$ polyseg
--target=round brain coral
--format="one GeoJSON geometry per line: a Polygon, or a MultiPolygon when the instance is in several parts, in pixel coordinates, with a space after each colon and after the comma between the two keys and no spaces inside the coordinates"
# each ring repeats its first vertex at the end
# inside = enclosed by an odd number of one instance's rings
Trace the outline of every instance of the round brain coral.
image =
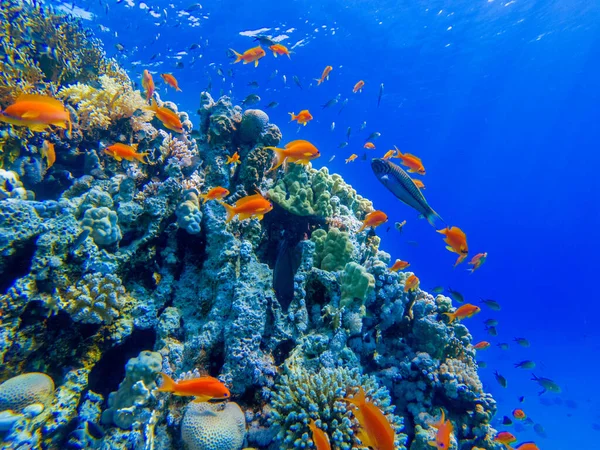
{"type": "Polygon", "coordinates": [[[55,386],[52,378],[42,373],[33,372],[16,376],[7,380],[0,385],[0,411],[9,410],[20,413],[25,408],[30,405],[40,403],[47,407],[53,402],[55,386]]]}
{"type": "Polygon", "coordinates": [[[192,402],[187,405],[182,422],[181,434],[187,450],[241,450],[246,434],[245,416],[238,404],[233,402],[214,404],[203,402],[192,402]]]}

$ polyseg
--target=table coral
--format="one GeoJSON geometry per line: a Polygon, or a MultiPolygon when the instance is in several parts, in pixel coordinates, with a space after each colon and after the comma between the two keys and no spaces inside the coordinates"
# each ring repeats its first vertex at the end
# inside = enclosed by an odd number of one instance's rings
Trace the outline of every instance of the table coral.
{"type": "Polygon", "coordinates": [[[237,403],[233,402],[214,404],[203,402],[189,402],[186,408],[181,427],[181,436],[187,450],[241,450],[246,434],[245,416],[237,403]]]}

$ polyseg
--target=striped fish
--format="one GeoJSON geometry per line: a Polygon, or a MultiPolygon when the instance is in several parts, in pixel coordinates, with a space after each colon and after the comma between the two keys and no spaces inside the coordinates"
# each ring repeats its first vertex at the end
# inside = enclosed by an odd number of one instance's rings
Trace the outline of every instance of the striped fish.
{"type": "Polygon", "coordinates": [[[404,203],[416,210],[434,227],[436,219],[444,222],[442,218],[430,207],[420,190],[415,184],[408,174],[400,167],[387,160],[378,158],[373,158],[371,164],[374,173],[382,184],[404,203]]]}

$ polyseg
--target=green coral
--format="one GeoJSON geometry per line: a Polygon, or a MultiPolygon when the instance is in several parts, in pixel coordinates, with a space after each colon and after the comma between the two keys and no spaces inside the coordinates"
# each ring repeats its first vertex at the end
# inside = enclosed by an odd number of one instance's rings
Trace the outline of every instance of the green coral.
{"type": "Polygon", "coordinates": [[[332,228],[328,231],[321,229],[317,230],[312,233],[311,239],[315,244],[314,266],[323,270],[330,271],[337,271],[343,269],[346,264],[351,261],[354,247],[347,232],[343,232],[336,228],[332,228]]]}
{"type": "Polygon", "coordinates": [[[314,419],[322,430],[327,433],[333,448],[348,450],[359,445],[355,436],[359,425],[352,415],[346,402],[340,400],[347,396],[355,394],[358,387],[362,386],[368,398],[384,412],[397,433],[396,449],[404,449],[405,435],[401,434],[402,426],[402,419],[394,415],[390,397],[387,389],[380,387],[374,377],[361,375],[358,369],[338,368],[321,368],[317,373],[303,367],[294,365],[286,368],[286,373],[282,376],[271,392],[271,415],[269,421],[277,430],[276,440],[280,443],[279,449],[310,448],[315,447],[311,442],[311,433],[308,427],[309,419],[314,419]]]}
{"type": "Polygon", "coordinates": [[[349,262],[345,267],[342,275],[341,294],[340,306],[344,307],[348,307],[352,305],[356,299],[360,299],[360,306],[362,306],[368,294],[375,286],[375,279],[373,275],[367,272],[367,270],[361,265],[354,262],[349,262]]]}

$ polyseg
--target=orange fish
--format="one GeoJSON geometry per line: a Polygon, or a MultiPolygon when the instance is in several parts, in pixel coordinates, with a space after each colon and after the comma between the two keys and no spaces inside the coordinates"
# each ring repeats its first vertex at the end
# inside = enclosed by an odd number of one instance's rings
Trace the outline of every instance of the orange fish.
{"type": "Polygon", "coordinates": [[[451,437],[453,430],[453,425],[449,420],[445,420],[445,415],[443,410],[441,410],[441,417],[439,421],[433,424],[429,425],[437,430],[435,440],[436,442],[428,441],[429,446],[436,447],[437,450],[448,450],[450,447],[450,443],[451,437]]]}
{"type": "Polygon", "coordinates": [[[159,392],[170,392],[177,396],[195,396],[194,402],[205,402],[214,399],[226,399],[230,398],[230,392],[226,386],[219,380],[209,376],[205,376],[197,378],[175,382],[171,377],[164,373],[160,372],[163,383],[157,390],[159,392]]]}
{"type": "Polygon", "coordinates": [[[220,186],[218,186],[211,189],[205,194],[201,194],[199,197],[203,199],[203,203],[205,203],[210,200],[220,200],[224,198],[229,195],[230,192],[227,189],[220,186]]]}
{"type": "Polygon", "coordinates": [[[371,142],[366,142],[363,147],[363,148],[368,149],[374,149],[376,148],[374,144],[371,142]]]}
{"type": "Polygon", "coordinates": [[[276,57],[279,55],[286,55],[291,59],[290,55],[290,51],[284,45],[280,44],[275,44],[269,47],[269,48],[273,53],[274,57],[276,57]]]}
{"type": "Polygon", "coordinates": [[[104,153],[112,157],[118,161],[120,161],[123,159],[130,161],[137,160],[145,164],[147,163],[144,159],[149,153],[147,152],[137,153],[137,144],[129,145],[124,144],[120,143],[116,143],[104,149],[104,153]]]}
{"type": "Polygon", "coordinates": [[[507,445],[509,445],[517,441],[517,439],[512,433],[505,431],[497,433],[493,440],[500,443],[507,445]]]}
{"type": "Polygon", "coordinates": [[[361,227],[358,231],[359,232],[363,231],[365,228],[370,227],[375,228],[380,225],[388,221],[388,217],[383,211],[377,210],[367,214],[363,223],[361,227]]]}
{"type": "Polygon", "coordinates": [[[411,179],[414,183],[417,188],[421,189],[425,189],[425,185],[424,184],[421,180],[417,179],[411,179]]]}
{"type": "Polygon", "coordinates": [[[287,113],[291,115],[291,121],[297,121],[298,124],[301,124],[305,126],[309,121],[313,119],[313,117],[308,110],[301,110],[296,116],[293,112],[287,113]]]}
{"type": "Polygon", "coordinates": [[[143,87],[146,91],[146,100],[149,101],[152,97],[155,90],[155,87],[152,75],[150,74],[148,70],[144,70],[142,78],[142,85],[143,87]]]}
{"type": "Polygon", "coordinates": [[[489,342],[485,341],[481,341],[473,346],[475,350],[481,350],[489,348],[491,344],[489,342]]]}
{"type": "Polygon", "coordinates": [[[408,262],[397,259],[393,265],[388,269],[392,272],[396,272],[400,270],[403,270],[410,266],[410,264],[408,262]]]}
{"type": "Polygon", "coordinates": [[[365,83],[362,79],[355,84],[353,89],[353,93],[362,92],[362,89],[365,84],[365,83]]]}
{"type": "Polygon", "coordinates": [[[487,258],[487,252],[483,252],[485,253],[480,253],[476,254],[468,264],[473,266],[472,268],[468,269],[471,273],[472,274],[473,272],[481,267],[481,265],[485,263],[487,258]]]}
{"type": "Polygon", "coordinates": [[[324,431],[317,427],[315,421],[311,418],[309,423],[309,427],[312,433],[312,440],[317,450],[331,450],[331,448],[328,436],[324,431]]]}
{"type": "Polygon", "coordinates": [[[332,71],[333,67],[331,66],[326,66],[324,70],[320,79],[316,79],[318,85],[320,85],[323,81],[328,80],[329,80],[329,73],[332,71]]]}
{"type": "Polygon", "coordinates": [[[246,64],[254,62],[256,68],[259,63],[259,59],[263,58],[266,54],[262,47],[258,46],[248,50],[241,54],[232,49],[231,50],[236,56],[235,64],[243,60],[243,64],[246,64]]]}
{"type": "Polygon", "coordinates": [[[445,235],[444,242],[449,245],[445,247],[450,251],[458,254],[459,256],[457,260],[454,265],[455,267],[459,264],[465,259],[468,254],[468,247],[465,233],[459,228],[454,226],[450,228],[447,227],[441,230],[437,230],[438,233],[445,235]]]}
{"type": "Polygon", "coordinates": [[[448,316],[450,320],[449,323],[452,323],[454,320],[459,319],[469,318],[480,312],[480,308],[474,305],[468,303],[463,305],[456,309],[454,313],[444,313],[444,315],[448,316]]]}
{"type": "Polygon", "coordinates": [[[359,423],[360,427],[357,436],[364,447],[371,447],[378,450],[394,450],[395,432],[387,418],[375,404],[366,399],[366,395],[363,388],[359,387],[359,393],[353,398],[345,398],[342,400],[349,403],[357,409],[353,409],[353,413],[359,423]]]}
{"type": "Polygon", "coordinates": [[[514,409],[512,413],[514,418],[518,420],[523,420],[527,417],[525,413],[522,409],[514,409]]]}
{"type": "Polygon", "coordinates": [[[222,202],[221,203],[226,209],[227,214],[226,223],[229,223],[237,214],[240,221],[256,217],[261,221],[264,215],[273,209],[273,205],[259,193],[253,195],[247,196],[240,199],[236,202],[234,206],[229,205],[222,202]]]}
{"type": "Polygon", "coordinates": [[[226,160],[225,164],[241,164],[240,157],[237,151],[231,156],[227,156],[227,160],[226,160]]]}
{"type": "Polygon", "coordinates": [[[421,175],[425,175],[426,173],[425,169],[422,163],[421,159],[414,155],[407,153],[401,153],[399,149],[395,146],[396,152],[396,158],[401,160],[401,164],[409,168],[408,171],[410,173],[417,173],[421,175]]]}
{"type": "Polygon", "coordinates": [[[72,130],[72,124],[69,112],[61,102],[52,97],[38,94],[21,94],[12,105],[8,106],[4,111],[0,111],[0,122],[8,123],[12,125],[25,126],[31,130],[37,132],[42,132],[47,130],[50,125],[56,126],[63,129],[68,129],[70,134],[72,130]]]}
{"type": "Polygon", "coordinates": [[[420,282],[419,278],[416,275],[412,274],[406,279],[405,284],[404,290],[405,294],[407,292],[416,290],[419,286],[420,282]]]}
{"type": "Polygon", "coordinates": [[[166,74],[161,74],[162,79],[169,85],[174,88],[177,90],[175,91],[181,91],[181,90],[178,85],[178,83],[175,77],[171,74],[168,74],[164,73],[166,74]]]}
{"type": "Polygon", "coordinates": [[[154,112],[156,116],[162,123],[165,128],[169,129],[178,133],[183,133],[183,126],[179,117],[176,113],[169,109],[165,107],[159,107],[154,99],[152,99],[152,105],[149,109],[154,112]]]}
{"type": "Polygon", "coordinates": [[[288,143],[283,149],[274,147],[263,147],[274,152],[275,152],[276,159],[276,163],[268,172],[275,170],[283,164],[291,163],[307,165],[310,161],[320,157],[320,152],[313,144],[305,140],[296,140],[288,143]]]}
{"type": "Polygon", "coordinates": [[[357,159],[358,157],[358,155],[356,154],[351,154],[353,155],[349,155],[351,156],[345,160],[345,163],[348,164],[348,163],[353,161],[357,159]]]}
{"type": "Polygon", "coordinates": [[[56,160],[56,156],[54,146],[54,144],[47,140],[44,140],[41,150],[41,153],[42,157],[46,159],[47,167],[48,170],[53,165],[56,160]]]}
{"type": "Polygon", "coordinates": [[[526,442],[519,445],[514,449],[517,450],[539,450],[539,448],[535,443],[531,442],[526,442]]]}
{"type": "Polygon", "coordinates": [[[394,156],[395,152],[395,150],[389,150],[388,153],[387,151],[383,157],[383,159],[387,160],[394,156]]]}

